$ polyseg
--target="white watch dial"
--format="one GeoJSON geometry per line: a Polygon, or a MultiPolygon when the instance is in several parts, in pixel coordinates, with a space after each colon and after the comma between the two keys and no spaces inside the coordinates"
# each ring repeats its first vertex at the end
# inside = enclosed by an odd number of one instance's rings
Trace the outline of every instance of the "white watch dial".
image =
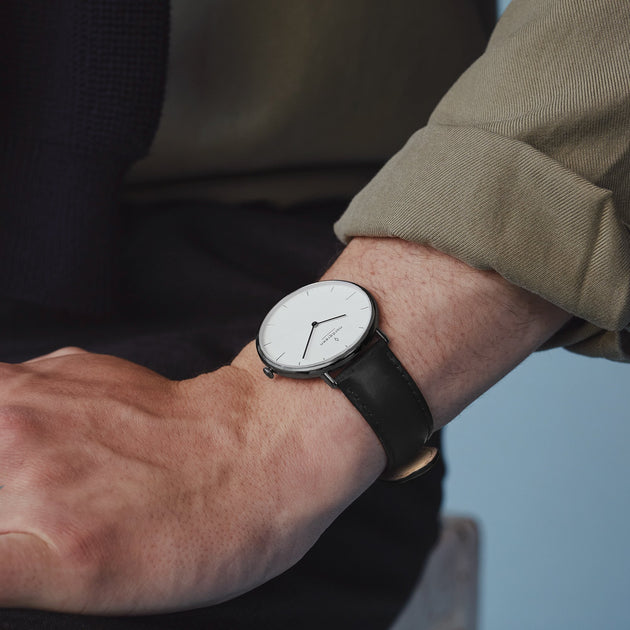
{"type": "Polygon", "coordinates": [[[369,296],[360,286],[345,281],[329,280],[311,284],[297,290],[284,298],[272,308],[261,325],[258,337],[258,347],[264,361],[272,367],[295,372],[315,370],[335,362],[355,348],[371,330],[376,311],[369,296]]]}

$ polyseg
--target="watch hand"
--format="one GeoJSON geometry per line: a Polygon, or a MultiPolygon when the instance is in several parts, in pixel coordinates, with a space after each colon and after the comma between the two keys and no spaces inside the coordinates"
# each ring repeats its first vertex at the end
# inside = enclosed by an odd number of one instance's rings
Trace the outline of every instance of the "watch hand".
{"type": "Polygon", "coordinates": [[[313,332],[315,328],[318,324],[318,322],[314,321],[313,321],[311,325],[311,329],[304,351],[302,358],[303,359],[304,359],[311,339],[313,332]]]}
{"type": "Polygon", "coordinates": [[[319,324],[323,323],[346,316],[346,314],[342,314],[328,319],[317,322],[319,324]]]}

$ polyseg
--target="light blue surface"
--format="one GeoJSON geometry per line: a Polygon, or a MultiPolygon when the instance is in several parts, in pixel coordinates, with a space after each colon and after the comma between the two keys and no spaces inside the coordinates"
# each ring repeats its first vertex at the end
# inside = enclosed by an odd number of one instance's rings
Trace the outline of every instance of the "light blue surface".
{"type": "Polygon", "coordinates": [[[510,2],[510,0],[498,0],[497,3],[498,14],[500,15],[503,12],[510,2]]]}
{"type": "Polygon", "coordinates": [[[630,381],[630,365],[580,357],[561,349],[534,355],[469,408],[445,430],[448,467],[446,511],[474,514],[482,524],[482,557],[481,630],[594,630],[630,629],[630,493],[628,489],[630,428],[626,399],[630,381]]]}

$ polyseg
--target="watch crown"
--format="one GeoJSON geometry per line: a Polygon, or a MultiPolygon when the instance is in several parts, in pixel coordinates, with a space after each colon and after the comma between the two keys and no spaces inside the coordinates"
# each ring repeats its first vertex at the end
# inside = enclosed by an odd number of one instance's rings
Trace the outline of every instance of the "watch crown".
{"type": "Polygon", "coordinates": [[[269,378],[272,379],[274,378],[275,373],[272,369],[267,366],[266,365],[263,369],[264,374],[269,378]]]}

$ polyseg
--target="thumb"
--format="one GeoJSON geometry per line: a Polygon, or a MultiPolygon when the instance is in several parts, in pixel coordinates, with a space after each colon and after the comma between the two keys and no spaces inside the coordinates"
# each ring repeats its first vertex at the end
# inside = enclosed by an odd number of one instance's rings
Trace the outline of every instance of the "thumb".
{"type": "Polygon", "coordinates": [[[51,545],[35,534],[23,532],[0,534],[0,606],[9,607],[49,607],[52,603],[49,598],[49,591],[56,553],[51,545]]]}

